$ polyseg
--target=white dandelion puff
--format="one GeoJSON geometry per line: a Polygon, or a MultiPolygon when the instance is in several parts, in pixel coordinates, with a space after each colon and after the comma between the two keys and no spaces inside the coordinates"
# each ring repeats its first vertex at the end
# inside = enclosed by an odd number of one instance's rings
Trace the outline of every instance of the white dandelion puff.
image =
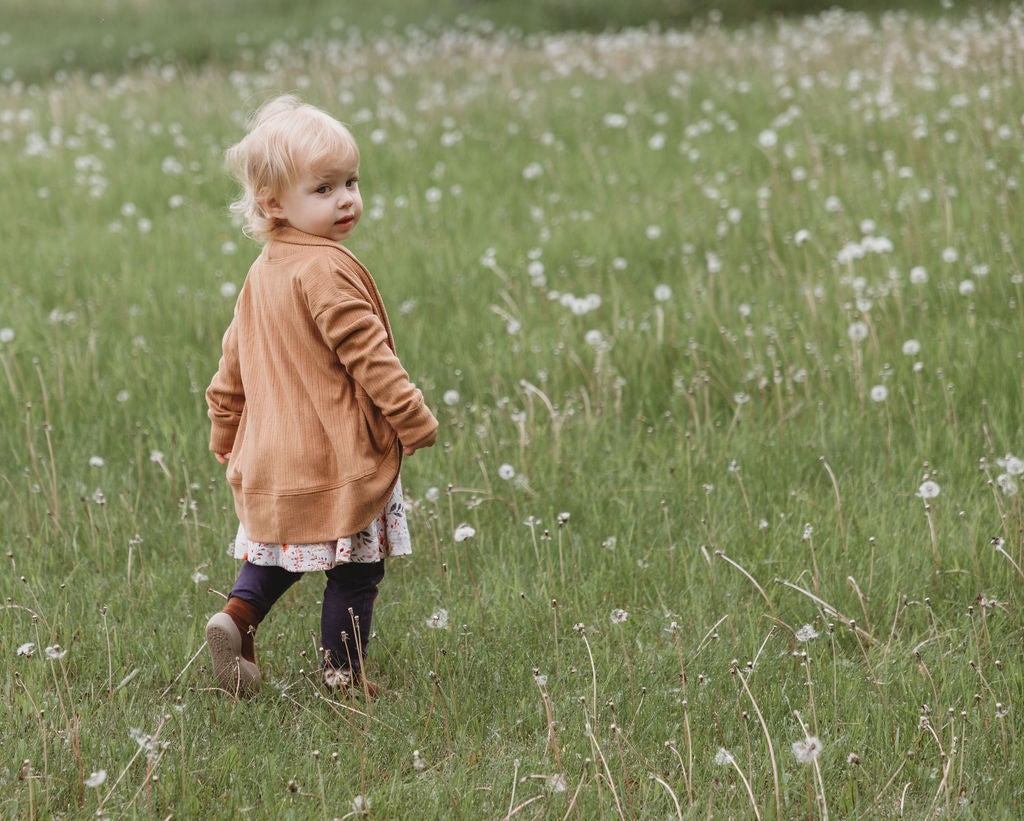
{"type": "Polygon", "coordinates": [[[902,346],[902,352],[904,355],[913,356],[917,355],[921,351],[921,346],[919,341],[915,339],[907,339],[902,346]]]}
{"type": "Polygon", "coordinates": [[[875,385],[870,389],[869,396],[873,402],[884,402],[888,396],[888,389],[883,385],[875,385]]]}
{"type": "Polygon", "coordinates": [[[50,660],[61,660],[67,655],[68,651],[59,645],[55,644],[56,645],[49,646],[45,648],[45,653],[50,660]]]}
{"type": "Polygon", "coordinates": [[[798,641],[805,642],[818,638],[820,634],[815,630],[813,626],[809,624],[805,624],[795,632],[795,636],[798,641]]]}
{"type": "Polygon", "coordinates": [[[89,777],[84,780],[84,785],[89,788],[96,788],[102,785],[107,780],[107,774],[105,770],[101,769],[91,773],[89,777]]]}
{"type": "Polygon", "coordinates": [[[19,646],[16,651],[16,655],[28,658],[32,657],[35,652],[35,644],[32,642],[27,642],[19,646]]]}
{"type": "Polygon", "coordinates": [[[925,500],[934,498],[938,496],[940,492],[940,487],[934,480],[925,480],[920,486],[916,495],[925,500]]]}
{"type": "Polygon", "coordinates": [[[1007,497],[1017,495],[1018,489],[1017,481],[1014,476],[1008,473],[1001,473],[996,478],[996,483],[1007,497]]]}
{"type": "Polygon", "coordinates": [[[857,321],[851,323],[847,331],[848,337],[855,343],[861,342],[867,338],[869,330],[865,322],[857,321]]]}
{"type": "Polygon", "coordinates": [[[733,761],[733,756],[728,750],[723,747],[720,747],[714,757],[714,764],[721,766],[729,766],[733,761]]]}
{"type": "Polygon", "coordinates": [[[427,626],[433,629],[448,629],[449,612],[443,608],[437,608],[426,621],[427,626]]]}
{"type": "Polygon", "coordinates": [[[1024,460],[1021,459],[1011,454],[1007,454],[1004,458],[997,459],[997,464],[1004,468],[1007,473],[1014,476],[1024,474],[1024,460]]]}
{"type": "Polygon", "coordinates": [[[808,736],[806,739],[798,741],[792,743],[792,751],[798,762],[805,764],[810,764],[814,762],[820,754],[823,748],[821,740],[815,736],[808,736]]]}
{"type": "Polygon", "coordinates": [[[515,468],[510,464],[506,463],[499,466],[498,471],[499,477],[504,480],[510,480],[515,477],[516,473],[515,468]]]}
{"type": "Polygon", "coordinates": [[[453,536],[455,542],[462,542],[475,536],[476,532],[475,528],[467,524],[460,524],[455,530],[453,536]]]}
{"type": "Polygon", "coordinates": [[[615,624],[619,624],[623,623],[627,620],[629,615],[628,612],[620,608],[614,608],[610,614],[610,620],[615,624]]]}

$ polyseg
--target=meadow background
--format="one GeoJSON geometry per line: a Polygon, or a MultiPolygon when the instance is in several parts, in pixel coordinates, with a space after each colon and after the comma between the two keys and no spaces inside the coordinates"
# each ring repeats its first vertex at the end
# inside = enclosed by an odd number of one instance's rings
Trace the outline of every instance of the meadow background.
{"type": "Polygon", "coordinates": [[[5,556],[0,584],[0,814],[7,818],[100,817],[403,818],[1012,817],[1021,801],[1021,629],[1024,305],[1019,235],[1024,93],[1024,8],[1012,5],[935,4],[898,11],[843,12],[809,4],[527,2],[516,15],[499,3],[375,4],[372,18],[355,3],[164,4],[146,0],[11,1],[0,23],[0,231],[0,538],[5,556]],[[365,216],[350,245],[374,274],[390,311],[400,355],[442,422],[438,445],[409,459],[403,472],[417,552],[390,564],[377,609],[369,670],[392,693],[372,703],[339,701],[314,675],[321,580],[307,578],[277,606],[256,637],[265,683],[257,699],[238,700],[213,685],[202,634],[238,571],[227,549],[236,527],[226,481],[209,451],[204,396],[235,295],[257,250],[231,222],[222,156],[264,98],[293,90],[348,122],[362,145],[365,216]]]}

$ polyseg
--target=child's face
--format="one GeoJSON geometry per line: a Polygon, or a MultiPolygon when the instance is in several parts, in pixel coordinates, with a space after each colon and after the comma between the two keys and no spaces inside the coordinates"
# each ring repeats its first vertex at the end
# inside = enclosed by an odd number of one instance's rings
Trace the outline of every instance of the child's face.
{"type": "Polygon", "coordinates": [[[349,238],[362,214],[363,207],[358,187],[358,165],[350,161],[318,170],[307,169],[294,183],[278,196],[270,198],[266,204],[266,211],[272,216],[301,231],[326,238],[341,243],[349,238]]]}

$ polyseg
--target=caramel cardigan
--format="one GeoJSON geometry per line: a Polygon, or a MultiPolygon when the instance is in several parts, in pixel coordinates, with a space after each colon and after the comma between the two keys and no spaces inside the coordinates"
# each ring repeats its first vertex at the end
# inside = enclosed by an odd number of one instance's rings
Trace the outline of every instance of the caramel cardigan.
{"type": "Polygon", "coordinates": [[[233,318],[223,338],[223,355],[206,395],[212,427],[210,450],[231,455],[227,471],[237,514],[251,540],[273,543],[313,543],[351,536],[366,527],[383,509],[397,481],[403,448],[425,448],[435,441],[437,422],[398,359],[383,303],[371,275],[345,247],[326,239],[286,227],[275,233],[251,267],[237,300],[233,318]]]}

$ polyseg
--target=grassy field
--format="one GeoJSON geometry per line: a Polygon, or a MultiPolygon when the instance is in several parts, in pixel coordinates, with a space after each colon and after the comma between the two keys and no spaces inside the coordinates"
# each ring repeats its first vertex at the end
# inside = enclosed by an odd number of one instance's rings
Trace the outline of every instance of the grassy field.
{"type": "MultiPolygon", "coordinates": [[[[1021,802],[1023,515],[1021,506],[1024,301],[1020,248],[1024,13],[1013,7],[949,17],[840,13],[725,29],[706,17],[695,28],[532,36],[454,16],[444,25],[382,23],[375,37],[338,28],[264,39],[276,5],[257,6],[220,59],[178,57],[173,44],[140,40],[132,68],[70,56],[59,73],[33,61],[16,20],[2,34],[13,60],[0,74],[4,249],[0,264],[0,595],[0,813],[3,817],[380,818],[1014,817],[1021,802]],[[400,355],[442,422],[437,446],[405,463],[415,556],[390,563],[375,616],[370,672],[392,692],[374,703],[338,701],[314,675],[321,581],[310,575],[276,607],[256,638],[265,686],[248,702],[214,688],[202,632],[238,572],[227,548],[237,526],[223,472],[208,452],[204,392],[237,291],[257,250],[230,221],[223,155],[260,101],[290,89],[338,114],[360,139],[366,214],[350,246],[375,275],[392,319],[400,355]]],[[[122,50],[133,29],[112,33],[122,50]]]]}

